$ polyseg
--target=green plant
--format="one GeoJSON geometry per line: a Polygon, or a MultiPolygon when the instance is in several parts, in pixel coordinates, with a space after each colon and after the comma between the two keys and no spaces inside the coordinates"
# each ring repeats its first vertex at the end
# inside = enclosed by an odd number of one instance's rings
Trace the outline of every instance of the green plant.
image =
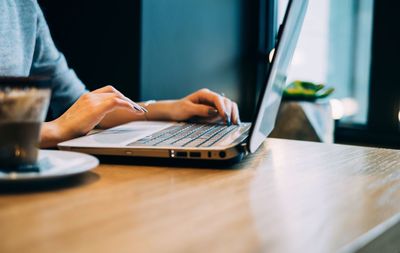
{"type": "Polygon", "coordinates": [[[324,84],[317,84],[310,82],[298,81],[294,81],[286,87],[283,94],[283,98],[286,100],[297,100],[314,101],[318,99],[326,98],[327,97],[333,93],[335,89],[331,87],[327,87],[326,88],[324,84]]]}

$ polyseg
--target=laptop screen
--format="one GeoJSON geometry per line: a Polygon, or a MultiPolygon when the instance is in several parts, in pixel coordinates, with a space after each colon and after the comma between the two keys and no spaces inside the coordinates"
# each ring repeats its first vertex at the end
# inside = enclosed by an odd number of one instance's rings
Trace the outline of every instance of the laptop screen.
{"type": "Polygon", "coordinates": [[[274,127],[282,96],[286,84],[288,68],[291,62],[297,43],[307,8],[308,4],[308,0],[290,0],[288,5],[283,23],[279,32],[274,57],[273,57],[267,78],[267,81],[261,93],[257,108],[257,115],[250,131],[250,136],[248,145],[250,153],[254,153],[272,131],[274,127]]]}

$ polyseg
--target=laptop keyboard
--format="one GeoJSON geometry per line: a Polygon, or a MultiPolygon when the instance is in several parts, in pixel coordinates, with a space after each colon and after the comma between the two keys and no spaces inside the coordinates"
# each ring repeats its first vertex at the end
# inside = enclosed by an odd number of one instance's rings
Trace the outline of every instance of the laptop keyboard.
{"type": "Polygon", "coordinates": [[[128,144],[128,146],[165,146],[188,147],[209,147],[216,143],[228,134],[239,127],[238,125],[233,125],[229,126],[223,125],[201,124],[184,124],[186,125],[173,126],[160,131],[132,143],[128,144]]]}

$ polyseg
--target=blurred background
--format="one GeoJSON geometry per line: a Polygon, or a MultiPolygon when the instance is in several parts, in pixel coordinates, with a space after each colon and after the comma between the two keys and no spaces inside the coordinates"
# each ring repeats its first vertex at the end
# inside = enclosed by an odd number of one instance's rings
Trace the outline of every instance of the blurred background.
{"type": "MultiPolygon", "coordinates": [[[[39,0],[47,19],[57,46],[65,55],[70,65],[90,90],[108,84],[113,85],[135,100],[179,98],[202,87],[206,87],[224,93],[239,103],[242,117],[247,121],[252,119],[259,90],[264,81],[268,65],[268,55],[274,44],[277,31],[286,10],[287,0],[134,0],[116,0],[112,2],[101,0],[39,0]]],[[[309,8],[289,76],[289,81],[300,80],[322,83],[335,88],[335,92],[329,101],[335,123],[335,142],[396,148],[400,147],[399,128],[399,102],[400,88],[398,80],[399,34],[397,15],[399,3],[387,0],[310,0],[309,8]]]]}

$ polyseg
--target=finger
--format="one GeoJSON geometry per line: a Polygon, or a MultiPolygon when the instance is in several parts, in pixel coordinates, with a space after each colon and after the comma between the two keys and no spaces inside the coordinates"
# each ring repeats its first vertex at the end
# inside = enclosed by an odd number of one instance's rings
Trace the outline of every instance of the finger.
{"type": "Polygon", "coordinates": [[[117,94],[121,97],[124,97],[124,95],[114,87],[110,85],[108,85],[103,87],[102,87],[91,92],[92,93],[96,94],[105,93],[113,93],[117,94]]]}
{"type": "Polygon", "coordinates": [[[225,120],[227,125],[230,126],[233,120],[232,119],[233,114],[232,112],[233,108],[232,103],[229,99],[225,98],[224,97],[225,109],[226,107],[225,120]]]}
{"type": "Polygon", "coordinates": [[[104,107],[107,113],[108,113],[117,109],[124,109],[137,114],[142,114],[145,112],[141,111],[140,111],[133,107],[131,103],[123,99],[119,98],[114,98],[110,99],[106,102],[105,103],[104,107]]]}
{"type": "Polygon", "coordinates": [[[102,112],[109,112],[118,108],[123,108],[132,111],[139,114],[145,113],[141,110],[137,108],[128,101],[119,97],[119,96],[113,93],[104,93],[102,94],[95,94],[93,98],[91,99],[97,100],[98,105],[96,108],[102,112]]]}
{"type": "Polygon", "coordinates": [[[135,109],[139,111],[147,112],[149,111],[145,108],[136,103],[127,97],[122,94],[122,93],[112,86],[110,85],[106,85],[108,86],[105,86],[96,90],[95,90],[91,92],[95,94],[106,93],[111,93],[115,94],[120,97],[120,98],[125,100],[133,105],[135,109]]]}
{"type": "Polygon", "coordinates": [[[130,99],[122,94],[122,93],[112,86],[111,85],[107,85],[92,92],[95,93],[113,93],[119,96],[120,98],[125,100],[132,104],[135,108],[136,109],[140,111],[147,112],[148,112],[147,109],[144,108],[138,104],[134,102],[130,99]]]}
{"type": "Polygon", "coordinates": [[[218,110],[211,106],[204,105],[200,104],[196,104],[192,103],[189,107],[190,114],[194,116],[205,117],[209,118],[210,117],[214,117],[219,115],[218,110]]]}
{"type": "Polygon", "coordinates": [[[225,107],[224,98],[218,94],[207,89],[203,89],[196,92],[188,97],[193,103],[204,104],[213,106],[218,110],[219,114],[222,118],[225,118],[226,109],[225,107]]]}
{"type": "Polygon", "coordinates": [[[239,113],[238,107],[237,103],[233,102],[231,103],[233,103],[232,118],[233,123],[238,125],[241,124],[239,113]]]}

